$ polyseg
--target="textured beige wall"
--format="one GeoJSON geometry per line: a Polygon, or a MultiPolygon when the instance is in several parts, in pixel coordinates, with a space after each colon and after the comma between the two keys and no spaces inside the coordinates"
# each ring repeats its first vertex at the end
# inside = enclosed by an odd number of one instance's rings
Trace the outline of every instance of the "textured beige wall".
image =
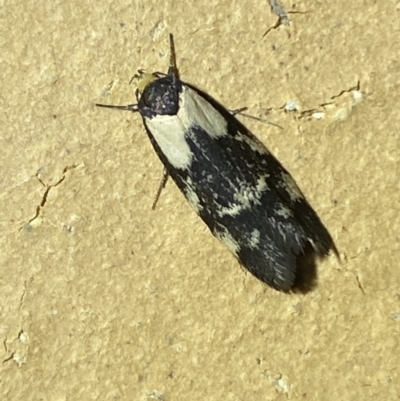
{"type": "Polygon", "coordinates": [[[400,258],[399,148],[400,32],[398,1],[296,2],[296,10],[304,12],[290,15],[292,25],[278,27],[261,36],[277,22],[266,1],[191,1],[132,1],[88,2],[72,1],[3,2],[0,10],[1,70],[0,157],[2,169],[0,180],[0,338],[1,342],[0,399],[5,400],[287,400],[399,400],[400,258]],[[174,32],[181,77],[202,88],[230,108],[248,106],[249,112],[281,125],[283,130],[251,120],[243,120],[288,168],[332,234],[342,255],[342,265],[333,256],[319,264],[318,288],[307,294],[282,294],[268,288],[240,269],[239,265],[193,213],[171,181],[164,190],[156,211],[150,210],[162,170],[137,115],[94,108],[95,101],[122,104],[135,101],[129,81],[138,67],[165,72],[168,65],[168,32],[174,32]],[[281,109],[288,100],[298,101],[299,113],[289,114],[281,109]]]}

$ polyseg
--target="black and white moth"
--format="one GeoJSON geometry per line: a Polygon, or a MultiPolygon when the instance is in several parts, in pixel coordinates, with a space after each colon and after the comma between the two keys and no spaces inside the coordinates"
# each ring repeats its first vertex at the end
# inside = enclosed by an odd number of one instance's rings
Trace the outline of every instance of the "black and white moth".
{"type": "Polygon", "coordinates": [[[141,70],[140,81],[136,93],[137,103],[123,106],[95,104],[99,106],[139,112],[153,147],[164,166],[164,183],[170,175],[192,207],[207,225],[214,236],[224,243],[244,267],[260,280],[278,290],[287,291],[293,286],[296,276],[298,257],[306,252],[306,247],[311,248],[314,256],[326,256],[331,249],[337,252],[331,236],[288,172],[261,142],[229,111],[209,95],[193,86],[180,80],[175,61],[175,52],[172,35],[170,35],[170,65],[167,74],[157,73],[145,74],[141,70]]]}

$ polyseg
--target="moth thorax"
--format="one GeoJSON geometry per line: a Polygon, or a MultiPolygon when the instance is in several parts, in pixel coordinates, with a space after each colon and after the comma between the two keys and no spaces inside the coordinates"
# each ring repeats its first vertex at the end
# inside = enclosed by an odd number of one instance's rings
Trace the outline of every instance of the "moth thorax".
{"type": "Polygon", "coordinates": [[[157,115],[176,115],[179,108],[179,100],[180,82],[171,76],[167,76],[152,81],[145,86],[141,95],[138,105],[140,111],[143,115],[151,117],[157,115]]]}

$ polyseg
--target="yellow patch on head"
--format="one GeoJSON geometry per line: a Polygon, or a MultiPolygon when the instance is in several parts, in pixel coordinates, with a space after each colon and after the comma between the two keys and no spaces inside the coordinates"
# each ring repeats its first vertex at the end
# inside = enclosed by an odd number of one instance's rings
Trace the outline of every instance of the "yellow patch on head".
{"type": "Polygon", "coordinates": [[[143,70],[138,70],[138,73],[134,75],[135,76],[131,79],[136,81],[136,85],[139,92],[139,93],[143,93],[143,92],[147,85],[159,78],[154,74],[148,73],[143,70]]]}

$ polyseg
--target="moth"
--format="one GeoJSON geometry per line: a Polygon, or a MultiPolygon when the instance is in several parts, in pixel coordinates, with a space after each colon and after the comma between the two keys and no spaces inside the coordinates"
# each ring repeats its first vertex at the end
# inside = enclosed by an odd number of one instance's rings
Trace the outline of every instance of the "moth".
{"type": "Polygon", "coordinates": [[[174,41],[170,34],[170,64],[167,74],[160,73],[146,74],[140,70],[138,87],[136,93],[137,103],[123,106],[96,104],[96,106],[125,110],[140,114],[145,128],[153,147],[164,167],[164,178],[157,194],[157,199],[168,177],[172,178],[191,206],[212,232],[236,257],[241,265],[261,281],[280,291],[289,291],[295,283],[298,259],[310,247],[314,256],[325,257],[331,250],[337,252],[331,236],[289,173],[262,143],[227,109],[205,92],[181,80],[176,65],[174,41]]]}

